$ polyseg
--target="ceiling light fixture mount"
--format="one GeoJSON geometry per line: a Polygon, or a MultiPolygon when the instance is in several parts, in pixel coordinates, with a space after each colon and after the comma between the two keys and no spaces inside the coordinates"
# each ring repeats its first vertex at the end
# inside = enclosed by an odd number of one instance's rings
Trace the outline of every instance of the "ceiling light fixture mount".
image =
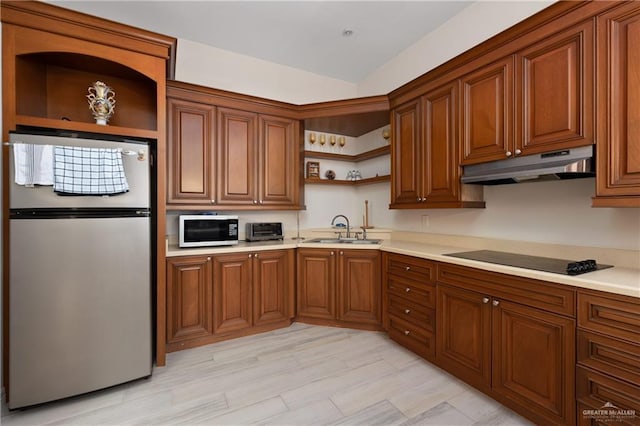
{"type": "Polygon", "coordinates": [[[344,29],[342,32],[343,37],[348,37],[352,36],[354,32],[350,29],[344,29]]]}

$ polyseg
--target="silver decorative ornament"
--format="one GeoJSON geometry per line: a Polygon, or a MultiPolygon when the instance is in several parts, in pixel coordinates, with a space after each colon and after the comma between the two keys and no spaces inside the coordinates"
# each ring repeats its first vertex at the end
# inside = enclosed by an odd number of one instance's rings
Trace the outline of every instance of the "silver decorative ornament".
{"type": "Polygon", "coordinates": [[[106,125],[108,121],[114,113],[116,100],[115,99],[115,92],[106,84],[100,81],[96,81],[88,89],[89,95],[87,95],[90,110],[92,113],[97,124],[102,125],[106,125]]]}

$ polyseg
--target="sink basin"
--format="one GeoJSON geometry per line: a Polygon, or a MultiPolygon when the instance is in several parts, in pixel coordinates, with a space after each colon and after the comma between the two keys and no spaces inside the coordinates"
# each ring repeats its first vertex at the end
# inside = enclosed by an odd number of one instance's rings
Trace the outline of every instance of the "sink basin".
{"type": "Polygon", "coordinates": [[[308,240],[304,242],[311,243],[315,243],[336,244],[379,244],[381,240],[373,239],[359,240],[349,239],[325,238],[317,238],[308,240]]]}

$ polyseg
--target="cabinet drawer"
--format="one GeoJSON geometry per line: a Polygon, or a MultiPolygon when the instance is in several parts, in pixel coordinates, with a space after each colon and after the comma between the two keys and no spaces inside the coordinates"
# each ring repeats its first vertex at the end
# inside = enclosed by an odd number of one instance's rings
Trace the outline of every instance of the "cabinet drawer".
{"type": "Polygon", "coordinates": [[[396,276],[389,275],[387,278],[387,290],[389,294],[394,294],[409,300],[425,307],[434,307],[436,294],[435,285],[401,278],[396,276]]]}
{"type": "Polygon", "coordinates": [[[528,306],[567,316],[575,317],[575,289],[569,286],[488,271],[481,270],[474,268],[443,263],[438,263],[437,281],[483,294],[519,303],[528,306]]]}
{"type": "Polygon", "coordinates": [[[387,273],[414,280],[426,282],[433,282],[435,278],[436,263],[428,260],[408,256],[393,254],[387,254],[387,273]]]}
{"type": "Polygon", "coordinates": [[[433,332],[435,317],[434,310],[430,308],[426,308],[422,305],[413,302],[403,297],[389,294],[387,306],[389,314],[402,319],[433,332]]]}
{"type": "MultiPolygon", "coordinates": [[[[609,410],[604,404],[611,404],[620,410],[635,410],[636,417],[630,419],[626,418],[626,424],[631,424],[636,425],[640,424],[640,386],[636,385],[635,386],[579,366],[576,372],[576,397],[579,405],[588,407],[595,410],[609,410]]],[[[588,424],[597,423],[592,421],[589,415],[579,411],[577,418],[579,424],[588,424]]],[[[625,424],[624,422],[612,423],[615,424],[625,424]]]]}
{"type": "Polygon", "coordinates": [[[602,333],[608,336],[624,339],[632,342],[636,342],[640,341],[640,301],[637,302],[628,297],[604,296],[596,294],[578,291],[578,325],[582,328],[602,333]]]}
{"type": "Polygon", "coordinates": [[[428,359],[435,359],[435,338],[431,332],[423,328],[410,323],[394,316],[390,314],[389,319],[389,327],[388,331],[390,338],[416,353],[428,359]]]}
{"type": "Polygon", "coordinates": [[[577,343],[577,360],[581,364],[607,374],[632,383],[640,383],[640,346],[581,330],[579,329],[577,343]]]}

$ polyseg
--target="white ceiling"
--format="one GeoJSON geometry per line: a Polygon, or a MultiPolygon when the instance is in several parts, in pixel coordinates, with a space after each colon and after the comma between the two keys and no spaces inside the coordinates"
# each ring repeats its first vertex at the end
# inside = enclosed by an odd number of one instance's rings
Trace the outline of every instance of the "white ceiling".
{"type": "Polygon", "coordinates": [[[182,39],[189,40],[354,83],[360,82],[371,72],[472,3],[471,1],[305,1],[133,1],[53,0],[53,4],[182,39]],[[349,38],[341,35],[346,28],[354,32],[349,38]]]}

